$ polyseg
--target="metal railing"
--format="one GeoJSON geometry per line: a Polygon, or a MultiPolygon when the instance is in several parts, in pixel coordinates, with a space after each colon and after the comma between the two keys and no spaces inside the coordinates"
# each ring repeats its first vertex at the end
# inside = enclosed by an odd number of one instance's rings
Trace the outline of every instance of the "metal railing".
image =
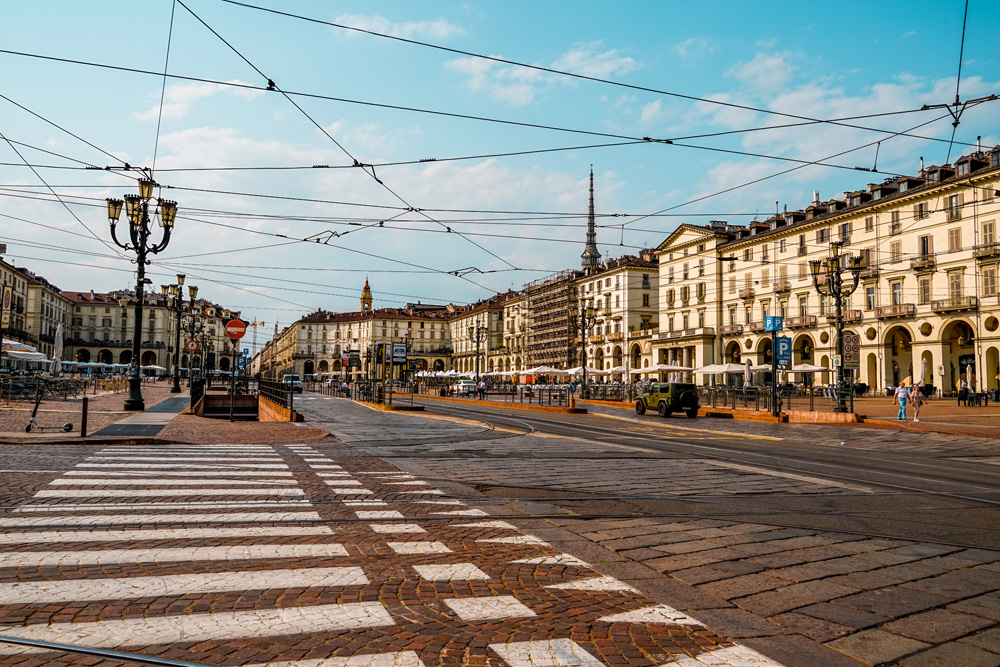
{"type": "Polygon", "coordinates": [[[289,384],[279,380],[263,379],[259,381],[258,391],[260,396],[284,408],[292,409],[293,405],[293,391],[289,384]]]}
{"type": "Polygon", "coordinates": [[[86,394],[89,383],[87,379],[55,378],[45,378],[38,376],[17,376],[0,378],[0,401],[8,403],[14,401],[34,401],[40,383],[43,387],[42,393],[47,398],[60,398],[64,400],[86,394]]]}

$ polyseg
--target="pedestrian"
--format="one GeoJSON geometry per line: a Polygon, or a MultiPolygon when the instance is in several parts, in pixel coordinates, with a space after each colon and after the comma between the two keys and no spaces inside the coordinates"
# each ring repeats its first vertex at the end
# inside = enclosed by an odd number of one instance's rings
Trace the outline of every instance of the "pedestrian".
{"type": "Polygon", "coordinates": [[[485,380],[480,380],[478,387],[479,400],[484,400],[486,395],[486,385],[485,380]]]}
{"type": "Polygon", "coordinates": [[[910,402],[914,410],[914,421],[919,423],[919,413],[922,406],[926,399],[919,386],[920,385],[916,385],[910,397],[910,402]]]}
{"type": "Polygon", "coordinates": [[[905,382],[900,382],[898,387],[894,390],[894,402],[898,402],[899,406],[899,410],[897,416],[897,420],[902,421],[907,421],[906,410],[906,405],[909,398],[909,391],[905,382]]]}

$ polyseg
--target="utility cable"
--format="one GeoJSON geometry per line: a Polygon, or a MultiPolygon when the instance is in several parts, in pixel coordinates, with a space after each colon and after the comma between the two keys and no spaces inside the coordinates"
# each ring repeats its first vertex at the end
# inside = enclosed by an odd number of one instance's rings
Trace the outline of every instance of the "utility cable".
{"type": "Polygon", "coordinates": [[[157,122],[152,161],[151,166],[151,174],[155,172],[156,162],[162,121],[164,100],[165,100],[165,90],[167,82],[167,77],[172,39],[172,35],[176,5],[176,0],[171,3],[171,9],[163,73],[161,89],[161,95],[157,118],[157,122]]]}

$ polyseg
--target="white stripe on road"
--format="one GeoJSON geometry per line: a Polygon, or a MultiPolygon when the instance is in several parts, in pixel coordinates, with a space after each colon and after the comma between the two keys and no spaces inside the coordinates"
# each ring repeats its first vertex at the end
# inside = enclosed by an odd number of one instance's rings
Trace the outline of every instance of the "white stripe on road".
{"type": "Polygon", "coordinates": [[[217,468],[222,469],[276,469],[287,470],[289,466],[283,463],[279,464],[263,463],[239,463],[204,465],[189,463],[163,464],[143,463],[91,463],[83,462],[75,465],[79,468],[131,468],[154,469],[180,469],[212,471],[217,468]]]}
{"type": "Polygon", "coordinates": [[[125,549],[39,552],[0,552],[0,567],[69,567],[85,565],[113,565],[172,562],[225,561],[301,559],[312,559],[347,556],[348,552],[342,544],[269,545],[265,544],[224,547],[165,547],[146,549],[125,549]]]}
{"type": "Polygon", "coordinates": [[[205,510],[257,508],[278,509],[312,507],[313,503],[303,500],[273,501],[256,501],[234,500],[232,501],[219,501],[163,503],[76,503],[70,504],[24,505],[12,511],[16,513],[22,513],[82,511],[114,511],[125,509],[132,511],[169,510],[175,511],[188,510],[207,511],[205,510]]]}
{"type": "Polygon", "coordinates": [[[292,537],[327,535],[333,535],[333,530],[326,526],[316,526],[300,527],[289,526],[271,527],[266,527],[133,529],[23,532],[19,533],[0,532],[0,544],[59,543],[69,542],[112,541],[131,542],[145,540],[211,539],[243,538],[292,537]]]}
{"type": "Polygon", "coordinates": [[[571,639],[563,638],[499,644],[490,644],[489,648],[495,652],[511,667],[604,667],[604,664],[571,639]]]}
{"type": "Polygon", "coordinates": [[[55,516],[43,518],[0,518],[0,527],[68,525],[155,523],[188,523],[241,522],[258,523],[304,521],[310,522],[321,520],[317,512],[252,513],[235,513],[195,514],[112,515],[68,516],[55,516]]]}
{"type": "MultiPolygon", "coordinates": [[[[149,485],[174,485],[178,486],[189,485],[245,485],[250,484],[273,485],[293,485],[297,483],[293,480],[266,480],[250,479],[246,480],[214,479],[209,478],[197,479],[172,479],[159,477],[157,478],[121,478],[101,479],[93,478],[73,479],[60,478],[52,481],[50,485],[149,485]]],[[[205,475],[205,471],[192,474],[205,475]]],[[[156,474],[163,475],[159,470],[156,474]]],[[[128,475],[135,475],[131,471],[128,475]]]]}
{"type": "Polygon", "coordinates": [[[357,586],[367,584],[368,580],[361,567],[331,567],[321,568],[287,569],[129,577],[125,578],[26,582],[0,584],[0,604],[39,604],[46,603],[109,600],[194,594],[273,589],[357,586]]]}
{"type": "Polygon", "coordinates": [[[688,625],[702,625],[700,622],[665,604],[646,607],[627,612],[605,616],[598,619],[598,621],[612,623],[618,622],[647,624],[652,623],[688,625]]]}
{"type": "Polygon", "coordinates": [[[89,457],[84,461],[100,461],[117,460],[139,462],[171,462],[198,463],[215,462],[219,461],[226,462],[243,459],[254,460],[257,462],[275,463],[284,461],[279,457],[271,455],[265,456],[244,456],[230,455],[225,457],[203,456],[151,456],[147,457],[139,456],[93,456],[89,457]]]}
{"type": "MultiPolygon", "coordinates": [[[[195,614],[161,617],[132,618],[92,622],[41,624],[4,629],[5,635],[39,640],[113,649],[211,641],[215,642],[247,637],[270,637],[391,626],[394,621],[382,604],[374,601],[349,604],[335,604],[288,608],[195,614]]],[[[7,655],[46,652],[46,649],[0,645],[0,653],[7,655]]]]}
{"type": "Polygon", "coordinates": [[[110,489],[106,490],[94,489],[48,489],[37,492],[33,497],[40,498],[67,497],[120,497],[118,498],[149,496],[181,496],[200,495],[211,496],[216,495],[237,496],[241,495],[304,496],[304,491],[297,488],[257,488],[215,489],[110,489]]]}
{"type": "MultiPolygon", "coordinates": [[[[247,476],[270,477],[292,477],[293,473],[286,471],[267,471],[245,470],[234,471],[228,470],[213,470],[211,474],[215,476],[247,476]]],[[[143,474],[139,471],[103,471],[81,470],[69,470],[63,474],[69,476],[97,476],[118,477],[143,474]]],[[[164,475],[175,477],[189,477],[202,475],[206,473],[199,471],[188,471],[156,470],[149,474],[164,475]]]]}
{"type": "Polygon", "coordinates": [[[415,651],[403,651],[395,653],[367,654],[356,655],[349,657],[337,657],[319,658],[249,664],[245,667],[426,667],[415,651]]]}
{"type": "Polygon", "coordinates": [[[725,648],[716,649],[700,653],[693,657],[684,655],[661,665],[660,667],[713,667],[731,665],[742,667],[784,667],[779,663],[771,660],[759,652],[744,646],[733,646],[725,648]]]}

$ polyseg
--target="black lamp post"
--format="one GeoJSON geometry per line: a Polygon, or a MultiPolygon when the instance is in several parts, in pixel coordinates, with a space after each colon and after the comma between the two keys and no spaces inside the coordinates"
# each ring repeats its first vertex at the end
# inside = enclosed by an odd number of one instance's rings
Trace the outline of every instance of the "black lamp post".
{"type": "MultiPolygon", "coordinates": [[[[176,320],[172,375],[173,381],[170,393],[181,393],[179,372],[181,317],[185,309],[185,304],[183,300],[183,287],[185,279],[185,274],[177,274],[177,284],[161,285],[162,295],[168,298],[166,308],[175,314],[176,320]]],[[[197,286],[188,286],[191,305],[196,298],[198,290],[197,286]]]]}
{"type": "Polygon", "coordinates": [[[581,308],[575,305],[570,308],[570,318],[573,325],[579,329],[581,340],[581,363],[583,371],[583,385],[581,389],[581,399],[589,399],[589,391],[587,365],[587,348],[589,333],[596,324],[596,310],[593,305],[587,305],[581,308]]]}
{"type": "Polygon", "coordinates": [[[485,340],[488,333],[488,327],[484,326],[477,320],[475,325],[468,327],[468,331],[469,341],[475,344],[476,353],[475,362],[475,367],[476,383],[478,387],[480,372],[480,346],[485,340]]]}
{"type": "MultiPolygon", "coordinates": [[[[189,340],[198,341],[198,337],[204,327],[203,323],[199,320],[193,308],[196,295],[191,298],[191,307],[187,316],[182,326],[188,334],[189,340]]],[[[188,381],[187,386],[190,387],[194,369],[193,365],[194,355],[192,354],[189,362],[188,373],[188,381]]],[[[202,356],[205,354],[202,351],[202,356]]]]}
{"type": "Polygon", "coordinates": [[[843,300],[857,289],[863,264],[861,255],[849,257],[840,253],[842,242],[833,242],[834,250],[831,256],[823,260],[811,260],[809,263],[815,289],[823,297],[831,297],[835,300],[836,312],[836,347],[837,363],[836,367],[837,383],[837,397],[836,412],[848,412],[844,394],[843,362],[844,352],[843,329],[843,300]],[[849,282],[845,282],[843,271],[845,267],[850,273],[849,282]],[[825,283],[821,285],[820,275],[825,275],[825,283]]]}
{"type": "Polygon", "coordinates": [[[144,402],[141,392],[141,380],[140,359],[141,351],[143,292],[145,280],[145,267],[149,262],[146,256],[150,253],[157,254],[167,247],[176,216],[176,202],[157,198],[157,212],[162,233],[162,239],[156,244],[150,244],[153,231],[150,224],[149,205],[153,196],[154,180],[141,177],[138,182],[140,195],[125,195],[124,202],[129,222],[129,241],[122,243],[117,237],[116,228],[123,205],[123,200],[111,198],[106,199],[110,229],[113,241],[123,250],[136,252],[137,280],[131,376],[129,380],[129,394],[124,406],[126,410],[144,410],[144,402]]]}

